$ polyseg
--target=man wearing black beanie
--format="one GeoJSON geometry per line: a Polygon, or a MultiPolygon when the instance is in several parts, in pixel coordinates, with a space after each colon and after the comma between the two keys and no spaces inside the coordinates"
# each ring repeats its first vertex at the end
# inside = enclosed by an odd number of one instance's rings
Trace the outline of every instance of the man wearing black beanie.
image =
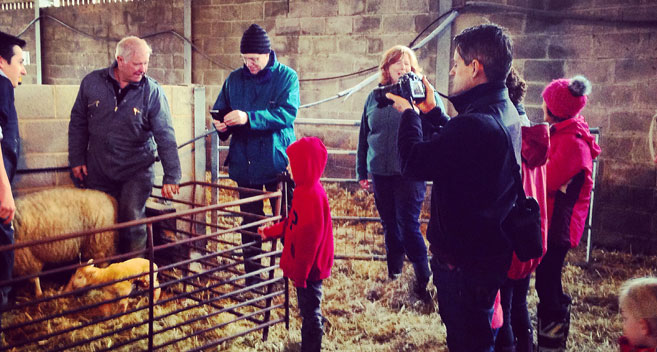
{"type": "MultiPolygon", "coordinates": [[[[285,150],[295,140],[294,123],[299,105],[299,83],[296,71],[277,61],[275,52],[271,48],[270,41],[266,31],[257,24],[252,24],[244,33],[239,46],[244,67],[232,71],[225,81],[213,107],[223,118],[212,120],[221,140],[226,140],[231,137],[228,156],[225,163],[229,166],[229,177],[237,183],[239,187],[271,191],[277,191],[279,175],[285,172],[288,162],[285,150]]],[[[242,243],[255,242],[244,250],[244,257],[248,258],[260,254],[261,244],[259,236],[242,235],[242,243]]],[[[264,216],[263,201],[246,203],[240,206],[241,211],[264,216]]],[[[249,273],[261,268],[259,259],[245,262],[245,272],[249,273]]],[[[246,285],[257,284],[259,275],[251,275],[246,278],[246,285]]],[[[248,224],[258,219],[246,216],[242,224],[248,224]]],[[[239,193],[240,198],[246,198],[254,194],[244,192],[239,193]]],[[[257,232],[255,227],[250,231],[257,232]]]]}

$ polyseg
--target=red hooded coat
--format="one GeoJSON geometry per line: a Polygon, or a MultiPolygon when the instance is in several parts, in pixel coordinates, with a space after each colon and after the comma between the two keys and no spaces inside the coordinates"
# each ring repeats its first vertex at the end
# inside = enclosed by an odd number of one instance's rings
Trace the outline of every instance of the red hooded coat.
{"type": "Polygon", "coordinates": [[[305,137],[290,145],[286,151],[289,158],[293,178],[296,184],[294,191],[291,209],[288,218],[264,230],[264,236],[271,238],[284,236],[284,248],[280,262],[280,266],[285,276],[291,279],[296,287],[306,287],[306,280],[317,281],[329,277],[333,263],[334,255],[334,242],[329,204],[327,195],[319,180],[325,168],[327,160],[327,151],[321,140],[315,137],[305,137]]]}
{"type": "MultiPolygon", "coordinates": [[[[522,146],[521,150],[522,160],[522,174],[523,187],[527,196],[534,197],[538,202],[541,212],[541,228],[543,251],[543,256],[546,252],[547,248],[548,218],[547,213],[546,182],[546,164],[550,142],[549,132],[547,124],[539,124],[531,127],[522,127],[522,146]]],[[[524,278],[533,272],[541,261],[542,257],[530,260],[525,262],[521,262],[514,253],[508,275],[510,279],[516,280],[524,278]]]]}
{"type": "Polygon", "coordinates": [[[582,236],[589,208],[589,203],[593,185],[592,178],[592,161],[602,152],[591,133],[584,117],[580,116],[568,119],[552,125],[550,129],[550,146],[547,164],[547,188],[549,232],[548,241],[552,243],[573,248],[578,245],[582,236]]]}
{"type": "Polygon", "coordinates": [[[620,348],[620,352],[657,352],[657,349],[653,347],[653,348],[638,347],[632,346],[627,337],[623,336],[621,336],[618,340],[619,346],[620,348]]]}

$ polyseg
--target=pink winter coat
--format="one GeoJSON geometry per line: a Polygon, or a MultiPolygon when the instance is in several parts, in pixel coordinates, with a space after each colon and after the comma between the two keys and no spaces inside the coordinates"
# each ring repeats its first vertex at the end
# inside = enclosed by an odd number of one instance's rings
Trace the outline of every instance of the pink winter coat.
{"type": "MultiPolygon", "coordinates": [[[[522,162],[523,187],[527,196],[533,197],[538,201],[541,211],[541,228],[543,247],[543,256],[547,248],[548,219],[547,210],[546,185],[546,164],[550,144],[549,129],[547,124],[539,124],[531,127],[522,127],[522,146],[521,150],[522,162]]],[[[535,270],[542,258],[531,259],[525,262],[521,262],[514,253],[508,273],[509,278],[515,280],[524,278],[535,270]]]]}
{"type": "Polygon", "coordinates": [[[550,129],[550,146],[547,165],[547,205],[549,226],[548,241],[557,245],[563,246],[576,247],[579,243],[583,233],[588,212],[592,186],[592,169],[593,161],[602,151],[590,133],[589,127],[582,115],[552,125],[550,129]]]}

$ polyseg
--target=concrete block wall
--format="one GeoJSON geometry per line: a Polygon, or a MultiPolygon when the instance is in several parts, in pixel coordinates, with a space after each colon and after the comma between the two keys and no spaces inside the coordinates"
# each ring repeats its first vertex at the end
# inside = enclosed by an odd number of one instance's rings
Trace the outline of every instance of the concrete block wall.
{"type": "MultiPolygon", "coordinates": [[[[15,94],[17,112],[19,116],[19,130],[21,134],[21,153],[18,166],[18,170],[33,169],[48,169],[68,166],[68,145],[67,132],[71,109],[77,93],[77,87],[73,86],[25,85],[16,89],[15,94]]],[[[14,181],[14,193],[20,194],[34,190],[72,184],[67,172],[52,172],[24,173],[18,173],[14,181]]]]}
{"type": "MultiPolygon", "coordinates": [[[[451,29],[451,36],[472,25],[493,22],[506,26],[514,38],[515,65],[527,80],[529,89],[525,101],[531,121],[541,121],[541,90],[552,79],[584,74],[592,81],[594,89],[584,113],[592,127],[600,127],[602,152],[594,208],[594,229],[595,243],[657,252],[657,177],[650,149],[656,142],[649,133],[657,110],[657,65],[657,38],[654,22],[657,17],[657,5],[654,1],[594,0],[492,0],[493,4],[572,15],[595,16],[603,19],[597,22],[569,20],[561,16],[546,18],[531,16],[526,13],[480,7],[463,9],[451,29]],[[634,25],[618,22],[614,19],[654,21],[634,25]]],[[[305,104],[333,96],[366,78],[371,73],[340,79],[308,80],[346,74],[377,65],[382,52],[394,44],[407,44],[442,11],[465,5],[465,0],[193,0],[192,5],[192,41],[208,58],[194,51],[192,82],[206,86],[206,108],[212,105],[226,76],[232,69],[240,67],[239,44],[242,32],[253,22],[267,28],[280,61],[296,69],[301,79],[301,103],[305,104]]],[[[118,37],[129,34],[144,36],[159,30],[174,29],[182,33],[182,0],[160,0],[129,3],[87,5],[65,9],[48,8],[43,12],[64,20],[70,25],[101,36],[118,37]]],[[[87,71],[110,64],[115,43],[92,40],[60,26],[49,18],[41,22],[44,41],[44,83],[77,85],[87,71]]],[[[174,85],[181,81],[182,41],[168,34],[147,38],[155,51],[149,72],[162,83],[174,85]]],[[[300,111],[299,117],[359,120],[366,95],[374,87],[373,83],[345,102],[341,99],[300,111]]],[[[437,71],[449,71],[451,51],[450,43],[438,46],[435,40],[418,52],[421,66],[438,87],[449,87],[443,74],[435,77],[437,71]]],[[[297,125],[297,136],[316,135],[324,138],[329,148],[356,149],[358,127],[320,127],[297,125]]],[[[16,33],[28,25],[34,10],[16,10],[10,16],[0,15],[0,30],[16,33]]],[[[329,159],[328,176],[353,176],[353,158],[329,159]]],[[[24,36],[30,49],[33,34],[30,28],[24,36]]],[[[28,67],[27,84],[33,82],[33,67],[28,67]]]]}
{"type": "MultiPolygon", "coordinates": [[[[71,110],[78,92],[79,87],[75,85],[27,85],[16,88],[16,106],[19,117],[19,126],[22,146],[18,169],[27,170],[68,167],[68,126],[71,110]]],[[[178,145],[192,139],[194,129],[193,102],[193,86],[163,86],[168,100],[172,116],[172,121],[178,145]]],[[[14,181],[14,190],[17,195],[41,189],[63,186],[72,186],[72,181],[68,171],[47,171],[49,172],[19,173],[14,181]]],[[[179,153],[183,173],[182,182],[195,179],[195,155],[191,146],[180,148],[179,153]]],[[[156,162],[156,184],[161,184],[161,164],[156,162]]],[[[182,199],[189,199],[190,193],[181,194],[182,199]]],[[[206,157],[202,151],[202,158],[206,157]]],[[[204,175],[200,178],[204,181],[204,175]]]]}
{"type": "MultiPolygon", "coordinates": [[[[331,97],[357,84],[377,71],[372,71],[342,79],[314,80],[342,75],[378,66],[382,53],[389,48],[398,44],[408,45],[420,31],[438,16],[439,4],[449,1],[419,0],[295,0],[251,1],[247,2],[224,0],[220,1],[194,1],[193,6],[193,22],[194,42],[215,61],[221,62],[232,68],[239,68],[242,64],[239,54],[239,47],[242,34],[254,22],[266,28],[279,60],[297,71],[301,82],[301,105],[331,97]]],[[[312,118],[360,120],[365,99],[371,90],[376,86],[376,81],[346,100],[339,99],[299,111],[298,118],[312,118]]],[[[329,148],[355,149],[357,145],[358,127],[330,126],[319,127],[296,124],[297,136],[315,135],[323,138],[329,148]]],[[[213,104],[219,92],[221,84],[231,70],[217,70],[217,66],[197,53],[193,56],[193,80],[208,87],[206,97],[209,105],[213,104]]],[[[330,156],[326,175],[332,177],[355,177],[354,157],[330,156]]],[[[435,81],[436,39],[417,52],[422,69],[435,81]]]]}
{"type": "MultiPolygon", "coordinates": [[[[17,35],[27,27],[30,22],[34,17],[34,9],[13,9],[11,10],[0,11],[0,31],[14,35],[17,35]]],[[[23,84],[32,84],[36,83],[36,69],[34,56],[35,50],[34,30],[28,30],[20,37],[27,42],[24,50],[29,52],[32,59],[32,64],[26,65],[27,76],[23,76],[23,84]]]]}
{"type": "Polygon", "coordinates": [[[570,15],[597,16],[603,20],[597,22],[569,20],[561,18],[548,19],[516,14],[478,11],[468,12],[457,18],[453,29],[456,34],[468,26],[489,21],[504,25],[511,31],[514,41],[514,64],[524,76],[529,85],[525,101],[531,121],[542,121],[542,89],[553,79],[583,74],[591,80],[593,87],[587,106],[582,112],[591,127],[600,127],[602,152],[595,196],[593,219],[593,243],[640,251],[657,252],[657,217],[656,168],[649,148],[657,142],[650,138],[650,130],[657,113],[657,34],[656,30],[657,3],[641,1],[585,0],[562,1],[544,0],[509,0],[494,2],[539,10],[561,11],[570,15]],[[616,19],[631,21],[653,21],[652,24],[619,23],[616,19]]]}
{"type": "Polygon", "coordinates": [[[172,30],[183,33],[183,11],[182,0],[160,0],[156,1],[143,1],[90,4],[77,6],[43,8],[41,14],[47,18],[42,21],[43,84],[79,84],[82,78],[90,71],[107,66],[113,62],[117,39],[130,35],[144,36],[153,49],[148,73],[162,84],[178,84],[183,82],[183,42],[168,33],[150,36],[157,33],[172,30]],[[75,29],[73,30],[57,23],[54,18],[75,29]],[[85,32],[86,36],[77,31],[85,32]]]}

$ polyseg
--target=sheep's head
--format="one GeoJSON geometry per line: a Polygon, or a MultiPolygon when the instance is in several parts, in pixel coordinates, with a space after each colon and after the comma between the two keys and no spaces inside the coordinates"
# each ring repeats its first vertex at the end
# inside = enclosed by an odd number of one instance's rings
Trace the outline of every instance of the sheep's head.
{"type": "Polygon", "coordinates": [[[89,279],[93,273],[95,269],[93,264],[93,259],[88,260],[88,265],[78,268],[74,274],[65,288],[63,292],[69,292],[76,289],[88,286],[89,284],[89,279]]]}

